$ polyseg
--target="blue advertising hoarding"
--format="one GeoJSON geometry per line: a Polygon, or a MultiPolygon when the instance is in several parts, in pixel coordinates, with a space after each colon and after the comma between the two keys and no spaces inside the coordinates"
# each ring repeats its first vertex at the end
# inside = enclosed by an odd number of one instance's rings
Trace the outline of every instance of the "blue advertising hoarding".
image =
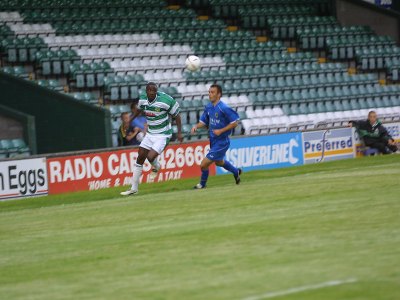
{"type": "Polygon", "coordinates": [[[391,7],[393,3],[393,1],[391,0],[375,0],[375,4],[379,6],[387,8],[391,8],[391,7]]]}
{"type": "MultiPolygon", "coordinates": [[[[303,150],[302,137],[301,133],[285,133],[287,134],[282,134],[267,136],[257,136],[232,139],[230,148],[226,154],[226,159],[230,161],[234,166],[242,168],[245,171],[266,169],[279,168],[299,165],[303,165],[303,150]]],[[[226,174],[226,172],[223,168],[217,167],[217,174],[226,174]]]]}

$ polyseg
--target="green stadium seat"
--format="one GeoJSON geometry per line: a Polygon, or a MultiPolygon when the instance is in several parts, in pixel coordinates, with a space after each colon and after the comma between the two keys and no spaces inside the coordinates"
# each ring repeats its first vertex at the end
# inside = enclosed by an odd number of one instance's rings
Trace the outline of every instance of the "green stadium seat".
{"type": "Polygon", "coordinates": [[[25,144],[24,140],[20,139],[14,139],[10,141],[13,146],[13,148],[17,149],[18,153],[23,156],[28,156],[30,155],[30,151],[29,147],[25,144]]]}

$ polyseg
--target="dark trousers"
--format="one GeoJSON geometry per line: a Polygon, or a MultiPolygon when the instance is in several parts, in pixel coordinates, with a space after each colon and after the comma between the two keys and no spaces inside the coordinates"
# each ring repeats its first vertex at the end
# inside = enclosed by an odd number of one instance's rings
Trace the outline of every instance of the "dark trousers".
{"type": "Polygon", "coordinates": [[[364,138],[364,144],[369,147],[377,149],[380,153],[385,154],[389,154],[396,151],[398,147],[394,146],[388,145],[388,141],[384,139],[380,138],[364,138]]]}

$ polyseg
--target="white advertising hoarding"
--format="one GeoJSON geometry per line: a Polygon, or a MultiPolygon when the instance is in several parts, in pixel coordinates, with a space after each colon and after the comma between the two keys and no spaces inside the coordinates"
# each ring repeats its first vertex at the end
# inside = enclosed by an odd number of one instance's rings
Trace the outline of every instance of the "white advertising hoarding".
{"type": "Polygon", "coordinates": [[[0,162],[0,200],[15,198],[27,197],[43,195],[47,195],[48,193],[47,171],[46,166],[46,158],[35,158],[33,159],[28,159],[5,161],[0,162]]]}

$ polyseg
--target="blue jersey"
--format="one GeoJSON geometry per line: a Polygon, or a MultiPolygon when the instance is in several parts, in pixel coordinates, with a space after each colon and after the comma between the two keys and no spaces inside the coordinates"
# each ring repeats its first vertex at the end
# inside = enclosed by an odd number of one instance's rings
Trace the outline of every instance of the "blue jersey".
{"type": "Polygon", "coordinates": [[[146,118],[143,116],[140,116],[136,117],[136,118],[132,120],[130,125],[134,128],[137,127],[143,131],[146,123],[147,123],[146,118]]]}
{"type": "Polygon", "coordinates": [[[205,110],[200,118],[200,122],[204,123],[209,129],[211,147],[214,145],[219,144],[221,145],[229,142],[228,136],[231,134],[232,130],[227,131],[217,137],[212,131],[216,129],[221,129],[232,123],[239,121],[239,117],[236,111],[235,111],[222,101],[220,101],[214,106],[211,102],[205,106],[205,110]]]}

